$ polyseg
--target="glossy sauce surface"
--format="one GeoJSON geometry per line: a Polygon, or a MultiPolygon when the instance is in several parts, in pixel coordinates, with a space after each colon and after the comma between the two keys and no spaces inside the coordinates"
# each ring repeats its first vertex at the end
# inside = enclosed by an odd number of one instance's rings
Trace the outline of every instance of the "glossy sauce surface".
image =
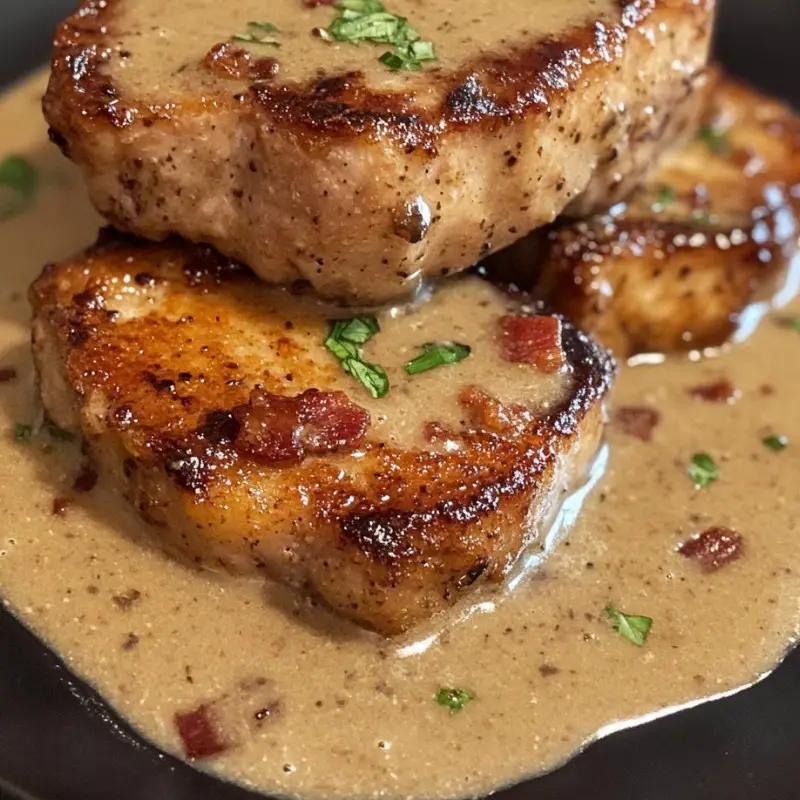
{"type": "MultiPolygon", "coordinates": [[[[327,41],[312,33],[316,28],[327,28],[340,14],[329,5],[308,8],[299,0],[280,0],[266,6],[256,0],[221,3],[210,0],[179,5],[152,0],[139,0],[125,4],[115,28],[120,31],[119,42],[127,57],[115,59],[111,69],[122,91],[155,103],[190,87],[197,79],[196,68],[214,45],[246,32],[248,21],[270,22],[278,31],[269,36],[281,45],[234,43],[245,48],[256,58],[275,58],[279,63],[278,83],[304,82],[314,78],[320,70],[326,74],[362,71],[370,87],[387,88],[411,84],[425,85],[416,72],[391,72],[377,59],[392,48],[389,44],[327,41]]],[[[500,2],[422,3],[417,0],[396,0],[384,4],[391,13],[406,18],[422,39],[433,43],[437,59],[428,66],[449,70],[478,55],[507,50],[510,46],[537,38],[556,37],[591,19],[613,18],[618,9],[613,1],[563,0],[557,4],[543,0],[504,0],[500,2]],[[459,25],[453,25],[453,14],[458,15],[459,25]],[[509,27],[508,19],[517,20],[518,24],[509,27]]],[[[206,72],[209,89],[215,84],[210,73],[206,72]]]]}
{"type": "Polygon", "coordinates": [[[800,461],[800,420],[796,412],[800,333],[769,318],[749,341],[713,359],[696,362],[685,359],[622,371],[613,395],[614,407],[647,406],[661,414],[648,443],[613,423],[608,427],[609,463],[566,542],[508,593],[487,593],[474,608],[391,643],[341,624],[292,594],[259,582],[190,571],[137,541],[144,524],[101,484],[88,494],[71,490],[79,462],[77,447],[40,434],[27,443],[13,440],[14,424],[36,422],[26,288],[47,261],[60,259],[92,241],[98,225],[73,170],[47,142],[37,103],[44,84],[38,80],[22,86],[0,105],[0,153],[24,154],[40,172],[40,191],[31,210],[0,225],[5,280],[0,299],[0,367],[16,369],[17,379],[0,385],[0,497],[6,523],[0,537],[0,591],[13,612],[52,646],[148,739],[178,756],[182,750],[174,715],[210,705],[233,746],[199,765],[266,792],[309,797],[447,797],[481,793],[554,766],[602,728],[741,687],[773,667],[798,632],[800,585],[800,496],[796,478],[800,461]],[[743,557],[708,575],[675,549],[693,535],[713,526],[727,526],[744,536],[743,557]],[[637,648],[610,628],[603,609],[608,605],[655,620],[645,648],[637,648]],[[694,452],[710,452],[720,467],[720,479],[700,491],[685,471],[694,452]],[[741,393],[733,403],[707,403],[686,391],[725,376],[741,393]],[[435,702],[441,687],[467,688],[475,698],[456,714],[435,702]],[[761,443],[770,434],[788,437],[788,448],[774,452],[761,443]],[[72,498],[62,515],[53,515],[54,499],[72,498]]]}

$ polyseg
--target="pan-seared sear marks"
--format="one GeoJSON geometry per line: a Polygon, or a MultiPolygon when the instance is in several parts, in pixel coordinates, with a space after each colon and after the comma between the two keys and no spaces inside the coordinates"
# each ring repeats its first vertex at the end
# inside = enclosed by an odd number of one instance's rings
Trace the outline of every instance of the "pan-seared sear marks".
{"type": "MultiPolygon", "coordinates": [[[[637,183],[646,165],[695,120],[710,35],[713,0],[634,0],[623,8],[608,0],[577,10],[546,35],[532,26],[418,73],[394,76],[378,63],[378,75],[359,59],[326,69],[324,46],[306,31],[291,31],[292,51],[309,47],[318,68],[293,73],[288,45],[280,51],[281,67],[232,41],[213,45],[230,32],[214,34],[206,64],[187,46],[186,64],[143,85],[136,82],[137,59],[146,59],[148,47],[182,54],[182,39],[160,36],[156,19],[136,27],[137,0],[83,0],[80,9],[60,26],[56,38],[52,77],[43,105],[55,139],[84,170],[92,202],[115,226],[159,241],[171,234],[212,245],[247,264],[266,281],[286,285],[301,279],[321,296],[351,305],[371,305],[412,295],[425,277],[466,269],[486,254],[506,246],[567,208],[597,211],[619,193],[619,180],[637,183]],[[117,53],[124,43],[134,54],[125,60],[117,53]],[[605,110],[610,93],[615,97],[613,113],[605,110]],[[684,120],[660,135],[667,121],[684,120]]],[[[213,0],[202,0],[195,14],[212,16],[213,0]]]]}
{"type": "MultiPolygon", "coordinates": [[[[609,355],[568,323],[562,323],[561,342],[567,367],[563,395],[537,414],[491,395],[491,386],[464,386],[462,424],[449,417],[446,446],[420,438],[402,446],[351,400],[352,382],[324,348],[329,316],[313,302],[269,287],[244,273],[219,270],[207,251],[184,243],[107,242],[76,259],[46,270],[30,291],[34,312],[34,348],[43,386],[69,387],[69,403],[48,404],[47,411],[59,426],[84,433],[89,457],[149,523],[166,548],[202,566],[273,577],[307,587],[352,620],[385,633],[397,633],[453,603],[486,561],[480,580],[497,581],[539,531],[526,529],[532,508],[555,508],[559,487],[583,475],[600,442],[603,423],[602,404],[615,372],[609,355]],[[103,309],[73,299],[86,292],[106,298],[103,309]],[[89,319],[93,328],[79,345],[71,336],[74,325],[85,326],[89,319]],[[281,420],[277,447],[267,431],[275,432],[276,413],[281,420]],[[132,277],[142,272],[154,278],[140,285],[132,277]],[[63,419],[62,408],[76,409],[77,418],[63,419]],[[126,293],[107,291],[125,284],[126,293]],[[198,270],[198,250],[205,262],[198,270]]],[[[522,387],[553,379],[526,365],[519,369],[522,387]]],[[[498,306],[515,314],[518,301],[496,292],[498,306]]],[[[364,393],[363,405],[373,412],[394,397],[375,400],[364,393]]],[[[470,297],[459,296],[458,316],[470,297]]],[[[406,403],[414,403],[414,380],[406,403]]],[[[58,394],[43,390],[44,402],[58,394]]],[[[474,296],[485,302],[484,286],[474,296]]]]}
{"type": "Polygon", "coordinates": [[[468,415],[469,421],[477,430],[498,433],[508,433],[521,429],[532,422],[534,415],[530,410],[521,405],[503,403],[483,390],[473,386],[467,386],[462,392],[460,399],[461,403],[468,415]]]}
{"type": "Polygon", "coordinates": [[[245,49],[228,42],[222,42],[211,48],[204,60],[205,67],[222,78],[234,79],[267,80],[275,77],[279,70],[279,62],[274,58],[267,57],[255,58],[245,49]]]}
{"type": "Polygon", "coordinates": [[[438,443],[454,442],[458,438],[458,434],[450,428],[435,420],[426,422],[423,429],[423,436],[425,440],[433,444],[438,443]]]}
{"type": "MultiPolygon", "coordinates": [[[[507,54],[478,55],[475,59],[441,78],[442,104],[423,109],[403,95],[369,89],[362,73],[353,72],[316,79],[307,88],[252,86],[255,99],[267,110],[289,115],[292,124],[332,135],[373,133],[395,138],[398,144],[434,151],[437,140],[453,129],[488,124],[492,129],[530,114],[549,114],[556,99],[574,90],[593,70],[618,60],[629,41],[631,31],[648,24],[654,15],[662,11],[659,0],[635,0],[623,4],[620,18],[564,30],[558,38],[508,48],[507,54]]],[[[134,103],[126,107],[110,77],[101,75],[113,52],[104,46],[108,34],[114,29],[116,8],[124,0],[83,0],[80,9],[59,26],[54,43],[53,78],[78,99],[89,117],[109,115],[120,124],[130,125],[137,120],[167,116],[167,110],[134,103]]],[[[248,51],[228,41],[213,45],[207,61],[221,63],[226,76],[247,77],[248,51]]],[[[711,3],[690,2],[681,13],[694,14],[698,39],[704,35],[711,3]]],[[[225,98],[213,98],[215,106],[225,98]]],[[[181,114],[178,107],[171,114],[181,114]]]]}
{"type": "Polygon", "coordinates": [[[697,350],[721,345],[737,330],[743,310],[754,301],[765,299],[780,288],[797,243],[800,184],[800,118],[784,105],[719,76],[711,82],[705,117],[706,128],[716,126],[715,138],[699,137],[661,159],[641,190],[630,198],[625,209],[577,222],[560,222],[546,236],[534,237],[495,257],[506,279],[528,288],[535,283],[533,293],[623,357],[642,353],[697,350]],[[756,155],[743,168],[736,154],[746,147],[756,155]]]}
{"type": "Polygon", "coordinates": [[[328,453],[361,443],[371,422],[368,412],[350,401],[343,392],[323,392],[310,388],[301,394],[289,397],[281,396],[260,390],[253,391],[247,404],[233,408],[232,415],[240,427],[232,443],[237,452],[260,463],[272,465],[302,461],[307,453],[316,454],[328,453]]]}

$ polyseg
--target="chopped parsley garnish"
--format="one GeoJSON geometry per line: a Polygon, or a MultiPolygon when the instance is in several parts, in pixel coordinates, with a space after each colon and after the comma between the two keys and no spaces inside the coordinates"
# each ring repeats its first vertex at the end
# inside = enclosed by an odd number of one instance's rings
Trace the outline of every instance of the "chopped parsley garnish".
{"type": "Polygon", "coordinates": [[[461,711],[466,703],[474,699],[474,695],[470,692],[464,689],[454,688],[441,688],[437,693],[435,697],[437,704],[448,707],[452,714],[461,711]]]}
{"type": "Polygon", "coordinates": [[[687,471],[698,489],[707,487],[709,484],[718,479],[719,475],[719,469],[713,458],[708,453],[700,452],[693,455],[687,471]]]}
{"type": "Polygon", "coordinates": [[[247,29],[245,33],[239,33],[235,34],[231,37],[233,41],[245,42],[255,44],[263,44],[277,47],[281,47],[281,42],[271,35],[280,31],[273,23],[262,21],[252,21],[247,23],[247,29]]]}
{"type": "Polygon", "coordinates": [[[605,610],[611,622],[613,628],[622,636],[637,646],[642,647],[646,641],[653,623],[652,618],[645,616],[627,614],[609,605],[605,610]]]}
{"type": "Polygon", "coordinates": [[[0,164],[0,221],[16,216],[25,211],[32,202],[38,185],[38,175],[32,164],[25,158],[15,155],[6,157],[0,164]]]}
{"type": "Polygon", "coordinates": [[[380,366],[364,362],[359,346],[365,343],[380,330],[377,319],[373,317],[356,317],[346,320],[335,321],[330,333],[325,342],[325,347],[339,359],[344,370],[359,381],[375,399],[385,396],[389,389],[389,380],[384,370],[380,366]]]}
{"type": "Polygon", "coordinates": [[[393,70],[419,70],[424,62],[435,60],[435,52],[431,42],[421,40],[419,35],[409,24],[407,19],[387,11],[380,0],[340,0],[333,5],[339,11],[339,15],[326,30],[320,31],[324,38],[350,43],[367,42],[392,45],[395,50],[385,52],[379,59],[383,64],[393,70]]]}
{"type": "Polygon", "coordinates": [[[435,60],[435,56],[432,43],[425,41],[414,41],[403,47],[398,46],[394,52],[386,52],[379,59],[383,64],[393,70],[420,70],[422,62],[435,60]]]}
{"type": "Polygon", "coordinates": [[[15,423],[13,430],[13,437],[16,442],[27,442],[31,440],[33,433],[32,425],[20,423],[15,423]]]}
{"type": "Polygon", "coordinates": [[[657,201],[660,206],[664,207],[675,201],[675,191],[673,187],[668,185],[663,185],[659,192],[657,201]]]}
{"type": "Polygon", "coordinates": [[[428,343],[422,346],[422,353],[418,356],[404,365],[405,372],[410,375],[418,374],[441,366],[460,362],[470,355],[471,349],[468,345],[453,343],[428,343]]]}
{"type": "Polygon", "coordinates": [[[731,147],[725,133],[716,128],[711,125],[703,125],[700,130],[699,137],[707,146],[711,152],[720,155],[726,155],[730,153],[731,147]]]}
{"type": "Polygon", "coordinates": [[[769,449],[776,452],[784,449],[788,446],[789,442],[788,438],[786,436],[776,435],[770,435],[762,439],[762,443],[769,449]]]}

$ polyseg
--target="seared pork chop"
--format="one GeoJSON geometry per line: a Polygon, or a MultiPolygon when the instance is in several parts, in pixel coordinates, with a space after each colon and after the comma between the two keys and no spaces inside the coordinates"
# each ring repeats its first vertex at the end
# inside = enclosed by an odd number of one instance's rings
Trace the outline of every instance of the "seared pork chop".
{"type": "Polygon", "coordinates": [[[625,206],[599,217],[555,227],[544,241],[516,245],[517,251],[495,257],[518,278],[523,274],[540,276],[533,293],[623,357],[639,353],[695,350],[722,344],[738,329],[743,310],[756,301],[769,301],[785,281],[789,262],[797,248],[797,215],[800,210],[800,118],[782,104],[730,80],[721,80],[712,90],[701,132],[691,143],[663,157],[643,188],[625,206]]]}
{"type": "Polygon", "coordinates": [[[539,315],[474,275],[449,279],[424,305],[409,311],[386,309],[374,323],[369,317],[331,327],[330,311],[313,300],[262,284],[250,271],[202,247],[172,243],[160,245],[111,239],[70,262],[48,267],[31,289],[34,318],[34,351],[45,410],[58,426],[83,434],[89,454],[149,523],[165,547],[207,567],[270,576],[309,588],[345,616],[384,633],[395,633],[446,607],[483,581],[500,581],[523,550],[535,542],[551,520],[564,493],[581,481],[600,443],[604,420],[602,404],[613,374],[612,361],[590,339],[557,317],[539,315]],[[388,384],[366,380],[365,370],[384,375],[388,384]]]}
{"type": "MultiPolygon", "coordinates": [[[[272,283],[308,282],[321,296],[364,305],[412,294],[424,278],[458,271],[553,219],[571,202],[574,214],[606,207],[672,141],[693,124],[699,104],[695,85],[702,83],[715,0],[518,0],[421,3],[410,0],[385,0],[389,12],[407,17],[432,59],[414,62],[418,70],[392,69],[392,45],[332,40],[342,8],[300,0],[170,3],[159,0],[83,0],[80,9],[61,26],[56,37],[52,77],[43,105],[53,138],[83,169],[93,203],[117,228],[158,240],[172,233],[217,247],[272,283]]],[[[350,0],[348,15],[373,8],[376,0],[350,0]]]]}

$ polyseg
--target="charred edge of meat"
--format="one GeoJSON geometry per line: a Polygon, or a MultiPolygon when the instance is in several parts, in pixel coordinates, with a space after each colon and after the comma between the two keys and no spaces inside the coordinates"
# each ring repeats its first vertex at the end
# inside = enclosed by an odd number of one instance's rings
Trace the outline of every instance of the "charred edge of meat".
{"type": "MultiPolygon", "coordinates": [[[[478,426],[458,434],[470,451],[466,458],[480,461],[482,465],[466,478],[468,489],[454,501],[436,503],[443,495],[418,496],[411,509],[402,503],[388,514],[368,493],[348,486],[320,498],[314,513],[341,539],[342,547],[354,547],[372,561],[402,567],[403,553],[415,545],[415,532],[424,524],[426,535],[435,536],[439,524],[466,524],[490,516],[496,508],[502,515],[523,509],[529,502],[535,479],[552,466],[559,448],[557,439],[570,437],[609,387],[616,368],[609,354],[568,323],[562,320],[562,343],[575,388],[561,405],[542,418],[528,419],[519,437],[510,438],[478,426]]],[[[213,492],[219,480],[225,480],[233,463],[249,469],[254,462],[236,451],[235,442],[240,427],[230,408],[207,412],[190,435],[156,436],[147,428],[127,430],[125,436],[133,461],[127,470],[132,480],[138,480],[134,466],[137,461],[148,470],[164,469],[177,487],[200,500],[213,492]]],[[[49,269],[33,286],[30,294],[36,314],[46,313],[65,346],[68,365],[74,344],[68,335],[75,327],[91,336],[91,315],[107,313],[68,303],[70,298],[57,296],[64,291],[59,273],[49,269]]],[[[394,464],[418,476],[439,463],[442,456],[421,451],[396,451],[391,448],[375,448],[376,457],[386,464],[394,464]]],[[[84,282],[90,278],[79,278],[66,290],[85,291],[84,282]]],[[[168,375],[179,393],[182,385],[180,373],[168,375]]],[[[124,428],[129,415],[124,413],[111,426],[124,428]]],[[[114,259],[124,257],[125,250],[112,250],[114,259]]],[[[474,553],[464,567],[465,572],[474,565],[474,553]]],[[[97,324],[108,329],[109,322],[104,316],[97,324]]],[[[453,455],[449,463],[456,464],[464,455],[453,455]]],[[[155,374],[155,385],[166,376],[155,374]]],[[[325,465],[309,465],[312,472],[325,465]]],[[[367,438],[363,449],[372,450],[367,438]]]]}
{"type": "MultiPolygon", "coordinates": [[[[711,320],[688,321],[685,329],[676,332],[671,343],[656,345],[662,349],[694,349],[721,345],[736,328],[738,312],[751,300],[757,288],[780,274],[785,267],[784,252],[787,244],[770,218],[753,222],[753,229],[738,229],[746,236],[741,243],[732,244],[731,230],[713,227],[694,229],[688,224],[641,220],[619,221],[609,227],[593,227],[587,223],[556,229],[549,235],[549,253],[545,256],[546,270],[535,278],[540,281],[534,292],[549,305],[576,321],[589,331],[597,332],[594,318],[612,317],[605,311],[625,289],[624,277],[619,270],[619,252],[638,257],[637,253],[655,251],[665,255],[653,265],[654,279],[671,263],[677,281],[691,278],[695,259],[704,260],[714,251],[721,264],[734,263],[738,265],[735,271],[720,269],[719,280],[727,282],[731,296],[730,313],[719,315],[711,320]],[[608,279],[601,292],[597,287],[606,275],[608,279]],[[587,258],[587,252],[597,258],[606,257],[600,262],[587,258]],[[719,244],[719,237],[724,237],[725,245],[719,244]],[[681,256],[686,262],[674,263],[681,256]],[[696,242],[701,235],[704,242],[696,242]]],[[[653,349],[652,335],[645,325],[638,326],[626,324],[624,328],[627,342],[618,354],[632,354],[653,349]]]]}
{"type": "MultiPolygon", "coordinates": [[[[294,126],[330,136],[353,136],[373,132],[392,136],[397,144],[410,152],[419,149],[435,154],[438,139],[446,132],[482,125],[492,128],[530,114],[552,114],[552,106],[590,77],[592,69],[613,62],[630,38],[630,30],[645,23],[654,13],[669,14],[673,10],[654,0],[638,0],[619,4],[619,18],[573,28],[559,38],[536,43],[533,47],[521,47],[507,56],[481,56],[448,76],[437,71],[436,81],[451,86],[439,108],[419,110],[401,95],[368,90],[358,72],[318,79],[299,89],[258,84],[234,101],[259,104],[266,113],[294,126]]],[[[115,12],[120,0],[83,0],[80,8],[59,27],[54,44],[53,73],[44,106],[70,104],[81,111],[82,119],[104,119],[119,128],[140,120],[149,125],[176,112],[127,101],[104,72],[115,45],[115,12]]],[[[686,1],[679,13],[695,13],[699,30],[711,24],[706,4],[686,1]]],[[[58,141],[69,142],[65,132],[53,129],[58,141]]],[[[216,104],[232,101],[229,97],[219,97],[216,104]]]]}
{"type": "MultiPolygon", "coordinates": [[[[446,500],[427,510],[401,511],[356,510],[339,523],[343,540],[352,542],[366,555],[390,568],[419,554],[416,544],[423,544],[427,533],[439,522],[471,523],[476,521],[499,509],[501,498],[524,494],[531,489],[537,479],[557,455],[552,449],[544,448],[544,454],[539,450],[522,452],[517,463],[498,481],[477,488],[470,496],[458,501],[446,500]]],[[[537,432],[549,440],[555,437],[570,436],[576,432],[582,418],[609,388],[616,371],[616,365],[610,355],[583,333],[564,321],[563,326],[563,345],[578,388],[563,405],[538,423],[537,432]]]]}

